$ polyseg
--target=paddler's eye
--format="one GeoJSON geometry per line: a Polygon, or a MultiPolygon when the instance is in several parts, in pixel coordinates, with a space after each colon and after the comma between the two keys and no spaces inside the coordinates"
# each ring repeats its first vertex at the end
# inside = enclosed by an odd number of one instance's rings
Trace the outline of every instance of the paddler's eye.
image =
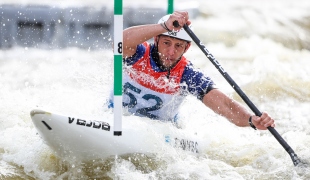
{"type": "Polygon", "coordinates": [[[185,46],[182,44],[176,44],[176,48],[183,48],[185,46]]]}
{"type": "Polygon", "coordinates": [[[168,42],[163,42],[163,44],[169,46],[171,44],[168,42]]]}

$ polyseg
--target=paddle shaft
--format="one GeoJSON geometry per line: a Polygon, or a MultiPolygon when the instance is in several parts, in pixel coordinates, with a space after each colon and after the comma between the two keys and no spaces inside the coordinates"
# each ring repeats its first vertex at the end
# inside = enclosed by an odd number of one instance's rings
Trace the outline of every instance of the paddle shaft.
{"type": "MultiPolygon", "coordinates": [[[[230,76],[224,69],[216,59],[207,49],[205,46],[197,37],[188,26],[189,25],[184,25],[183,28],[202,51],[211,62],[218,70],[227,81],[239,95],[243,100],[255,114],[257,116],[261,116],[262,114],[242,90],[230,76]]],[[[278,141],[280,143],[290,156],[295,166],[300,162],[300,161],[297,155],[293,150],[281,136],[273,127],[267,127],[267,128],[271,133],[278,141]]]]}

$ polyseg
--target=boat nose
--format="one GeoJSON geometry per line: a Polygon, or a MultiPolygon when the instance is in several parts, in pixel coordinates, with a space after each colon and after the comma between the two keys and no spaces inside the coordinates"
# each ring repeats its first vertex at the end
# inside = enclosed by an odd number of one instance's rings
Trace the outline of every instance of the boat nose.
{"type": "Polygon", "coordinates": [[[45,114],[46,112],[41,110],[35,109],[33,111],[32,109],[30,113],[31,117],[32,117],[36,115],[37,114],[45,114]]]}

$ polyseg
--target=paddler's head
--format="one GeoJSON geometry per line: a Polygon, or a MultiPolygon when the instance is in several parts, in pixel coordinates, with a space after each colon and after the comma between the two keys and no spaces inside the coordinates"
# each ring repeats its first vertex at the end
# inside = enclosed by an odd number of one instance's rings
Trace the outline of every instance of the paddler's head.
{"type": "MultiPolygon", "coordinates": [[[[162,67],[164,69],[169,69],[175,66],[182,56],[189,48],[191,44],[191,40],[192,40],[190,37],[183,28],[178,31],[168,32],[166,32],[155,37],[154,36],[154,41],[155,45],[157,48],[159,59],[159,63],[162,67]]],[[[158,21],[158,25],[165,22],[169,19],[170,15],[165,15],[158,21]]]]}

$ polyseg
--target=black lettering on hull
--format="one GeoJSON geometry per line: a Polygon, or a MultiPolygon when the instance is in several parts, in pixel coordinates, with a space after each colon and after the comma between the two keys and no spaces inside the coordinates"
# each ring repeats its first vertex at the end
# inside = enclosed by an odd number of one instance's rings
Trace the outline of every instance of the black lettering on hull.
{"type": "MultiPolygon", "coordinates": [[[[76,121],[76,125],[85,126],[85,127],[89,127],[97,129],[101,129],[106,131],[110,131],[110,125],[108,123],[99,121],[88,121],[81,119],[77,119],[76,121]]],[[[75,118],[68,117],[68,123],[71,124],[74,122],[75,118]]]]}
{"type": "Polygon", "coordinates": [[[179,148],[180,148],[186,151],[190,151],[195,153],[199,153],[198,150],[198,142],[193,141],[184,139],[181,139],[175,138],[175,143],[174,147],[179,148]]]}
{"type": "Polygon", "coordinates": [[[69,123],[70,125],[74,120],[74,118],[68,117],[69,123]]]}

